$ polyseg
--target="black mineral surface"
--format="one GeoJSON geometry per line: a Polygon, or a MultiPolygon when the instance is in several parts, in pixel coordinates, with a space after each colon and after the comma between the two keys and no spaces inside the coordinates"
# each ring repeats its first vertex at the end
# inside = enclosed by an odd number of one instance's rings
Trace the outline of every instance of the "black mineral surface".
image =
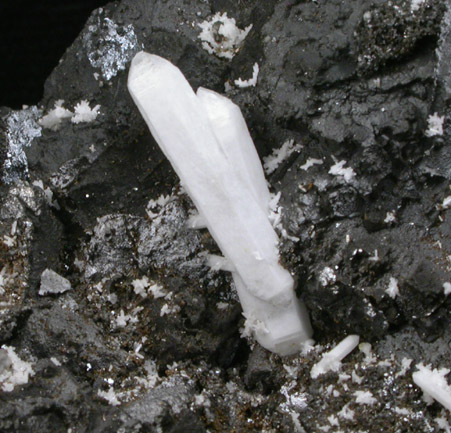
{"type": "Polygon", "coordinates": [[[451,368],[451,7],[446,0],[303,0],[299,1],[159,0],[121,0],[94,11],[81,32],[46,81],[42,101],[20,110],[0,107],[0,433],[218,432],[377,433],[449,432],[450,413],[437,402],[429,401],[411,377],[421,363],[437,370],[451,368]],[[280,194],[278,205],[281,261],[296,279],[298,294],[309,310],[315,340],[298,354],[284,358],[266,351],[251,339],[242,337],[245,322],[229,273],[208,269],[205,255],[220,252],[207,231],[188,229],[187,220],[196,211],[127,92],[127,76],[131,58],[142,50],[165,57],[180,68],[195,90],[199,85],[223,93],[240,106],[265,168],[272,194],[280,194]],[[312,379],[311,370],[324,354],[351,333],[359,335],[361,344],[343,360],[340,368],[312,379]],[[221,23],[233,18],[240,29],[253,25],[244,41],[225,57],[221,23]],[[70,290],[39,295],[42,274],[48,268],[70,281],[70,290]],[[200,24],[211,19],[216,50],[209,50],[200,38],[200,24]],[[250,80],[256,63],[259,68],[256,86],[240,87],[236,80],[250,80]]]}

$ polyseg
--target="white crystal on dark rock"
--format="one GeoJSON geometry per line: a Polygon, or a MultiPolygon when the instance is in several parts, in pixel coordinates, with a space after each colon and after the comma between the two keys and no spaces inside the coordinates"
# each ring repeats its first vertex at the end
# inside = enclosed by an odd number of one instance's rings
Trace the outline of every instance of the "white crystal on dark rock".
{"type": "Polygon", "coordinates": [[[294,282],[289,272],[279,264],[278,238],[269,220],[269,193],[259,159],[240,109],[228,99],[212,91],[200,88],[196,95],[179,69],[161,57],[141,52],[136,55],[132,62],[128,82],[129,90],[155,139],[169,160],[205,222],[210,232],[233,269],[232,273],[246,318],[262,325],[254,329],[256,339],[266,348],[280,354],[294,353],[300,349],[301,343],[310,337],[311,331],[307,313],[297,299],[293,289],[294,282]]]}

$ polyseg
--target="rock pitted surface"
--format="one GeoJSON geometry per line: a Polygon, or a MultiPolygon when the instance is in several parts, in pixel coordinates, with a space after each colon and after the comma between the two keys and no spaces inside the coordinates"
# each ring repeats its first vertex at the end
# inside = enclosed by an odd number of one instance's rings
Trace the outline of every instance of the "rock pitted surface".
{"type": "MultiPolygon", "coordinates": [[[[2,107],[0,125],[1,194],[0,199],[0,342],[32,366],[34,374],[8,392],[0,392],[0,432],[218,432],[241,431],[292,432],[444,432],[447,414],[437,403],[427,405],[411,377],[417,363],[449,368],[450,351],[451,215],[451,131],[450,126],[451,10],[445,1],[232,1],[124,0],[95,11],[46,83],[44,97],[39,106],[17,111],[2,107]],[[281,260],[297,279],[298,293],[308,306],[317,343],[311,351],[284,359],[240,337],[244,321],[228,274],[210,270],[205,264],[206,253],[219,253],[208,232],[188,230],[185,222],[195,210],[127,94],[127,69],[134,54],[142,49],[168,58],[180,68],[195,89],[200,85],[226,94],[241,107],[261,158],[274,162],[268,178],[273,193],[280,193],[281,260]],[[219,12],[234,18],[240,30],[253,26],[232,59],[218,57],[202,48],[199,25],[219,12]],[[363,345],[344,359],[341,370],[312,379],[309,371],[327,349],[349,334],[358,334],[363,345]],[[39,122],[60,99],[71,113],[82,100],[88,108],[100,105],[97,116],[84,116],[78,124],[64,117],[54,129],[45,128],[39,122]],[[70,282],[71,290],[39,297],[41,274],[49,268],[70,282]],[[260,66],[256,87],[240,88],[233,83],[252,77],[255,63],[260,66]],[[286,143],[290,151],[275,164],[273,154],[286,143]]],[[[13,371],[6,347],[0,350],[0,369],[13,371]]]]}

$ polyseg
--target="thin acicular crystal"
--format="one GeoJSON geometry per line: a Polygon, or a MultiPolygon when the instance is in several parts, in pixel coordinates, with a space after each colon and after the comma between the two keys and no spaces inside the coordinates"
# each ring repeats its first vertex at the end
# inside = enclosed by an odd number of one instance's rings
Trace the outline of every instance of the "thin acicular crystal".
{"type": "Polygon", "coordinates": [[[324,374],[329,371],[336,371],[340,368],[342,360],[350,353],[355,349],[359,343],[360,337],[357,335],[349,335],[344,339],[336,346],[331,350],[323,355],[320,361],[313,366],[311,372],[311,377],[316,378],[320,375],[324,374]]]}

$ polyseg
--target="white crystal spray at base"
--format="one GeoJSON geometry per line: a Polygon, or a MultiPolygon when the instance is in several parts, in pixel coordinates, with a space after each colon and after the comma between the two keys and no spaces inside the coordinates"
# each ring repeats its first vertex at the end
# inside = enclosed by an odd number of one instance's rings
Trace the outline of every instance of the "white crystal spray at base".
{"type": "Polygon", "coordinates": [[[279,264],[278,238],[268,218],[269,194],[260,161],[240,110],[232,101],[210,90],[199,89],[197,96],[179,69],[161,57],[141,52],[136,55],[132,62],[128,82],[129,91],[149,127],[150,131],[170,162],[197,208],[202,219],[230,265],[245,317],[262,325],[254,328],[254,333],[258,342],[268,349],[282,355],[290,354],[300,350],[302,342],[310,338],[311,329],[307,313],[295,296],[293,277],[279,264]]]}

